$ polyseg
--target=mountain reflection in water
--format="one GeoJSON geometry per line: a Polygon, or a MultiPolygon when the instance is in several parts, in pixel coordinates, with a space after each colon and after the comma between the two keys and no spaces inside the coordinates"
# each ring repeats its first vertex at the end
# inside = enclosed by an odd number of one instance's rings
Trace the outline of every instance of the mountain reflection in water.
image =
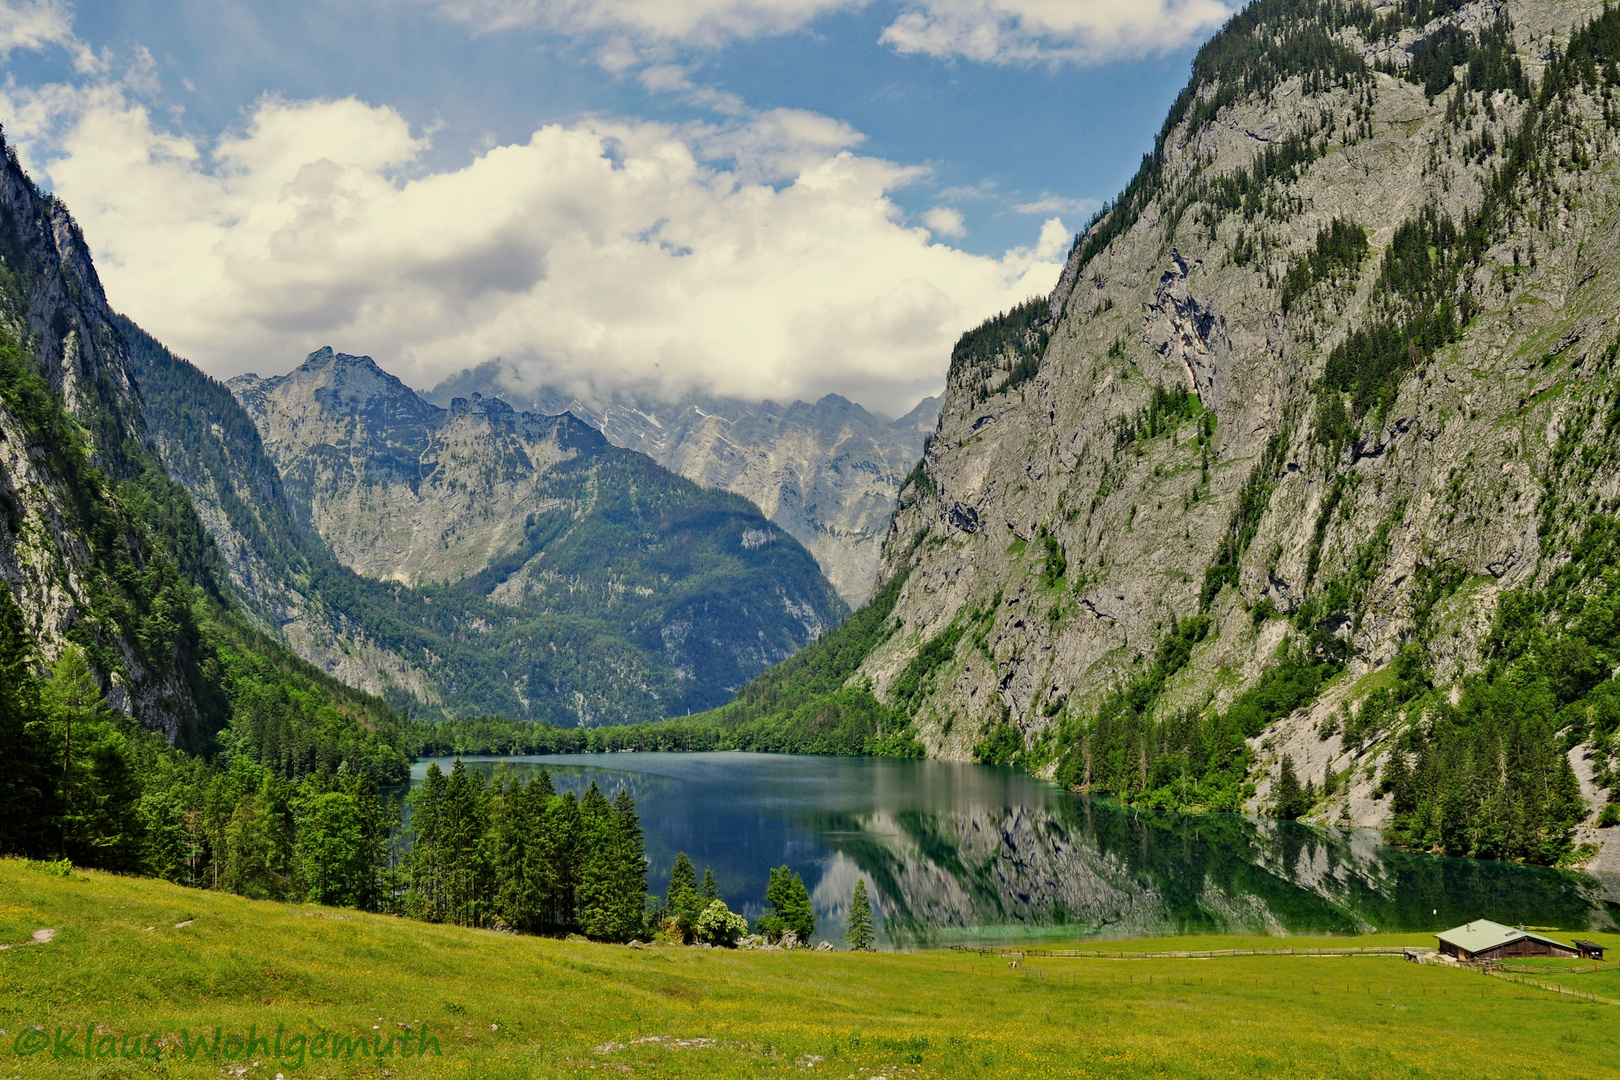
{"type": "Polygon", "coordinates": [[[803,874],[818,912],[817,937],[840,942],[853,883],[866,879],[886,942],[898,945],[1041,938],[1107,938],[1196,933],[1335,934],[1442,929],[1474,918],[1576,929],[1611,927],[1620,911],[1620,881],[1535,868],[1406,854],[1384,848],[1373,831],[1325,829],[1231,815],[1186,815],[1130,811],[1105,801],[1074,796],[1015,770],[944,762],[718,753],[589,755],[465,759],[468,767],[493,776],[498,767],[525,780],[548,768],[559,790],[581,790],[594,779],[610,797],[623,785],[636,800],[646,830],[651,890],[660,894],[677,851],[686,850],[698,867],[712,866],[728,904],[755,919],[760,913],[769,867],[786,864],[803,874]]]}

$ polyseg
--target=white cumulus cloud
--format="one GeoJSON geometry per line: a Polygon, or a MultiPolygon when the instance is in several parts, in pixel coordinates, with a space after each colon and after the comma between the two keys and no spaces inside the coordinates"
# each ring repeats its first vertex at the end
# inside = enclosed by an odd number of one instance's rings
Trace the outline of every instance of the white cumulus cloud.
{"type": "Polygon", "coordinates": [[[964,215],[958,210],[948,207],[933,207],[924,214],[924,224],[934,235],[950,237],[961,237],[966,235],[966,231],[964,215]]]}
{"type": "Polygon", "coordinates": [[[920,53],[942,58],[957,57],[986,62],[1087,62],[1179,48],[1219,27],[1234,11],[1219,0],[914,0],[883,32],[880,39],[902,53],[920,53]]]}
{"type": "Polygon", "coordinates": [[[811,398],[832,390],[892,412],[939,388],[952,344],[964,328],[1054,284],[1070,234],[1060,219],[1049,218],[1031,244],[992,258],[962,252],[907,224],[888,194],[922,172],[854,152],[861,135],[829,118],[784,109],[724,125],[687,126],[601,119],[543,127],[522,143],[494,146],[460,169],[427,174],[419,164],[430,143],[392,110],[356,101],[260,101],[238,130],[210,144],[168,130],[122,88],[105,83],[84,89],[0,90],[0,114],[30,167],[45,174],[85,230],[113,305],[216,375],[284,372],[321,344],[371,356],[416,386],[498,356],[529,383],[552,382],[590,393],[628,385],[675,394],[692,387],[750,398],[811,398]]]}
{"type": "Polygon", "coordinates": [[[58,45],[74,56],[76,66],[80,71],[89,72],[100,70],[103,65],[86,44],[79,40],[73,31],[73,21],[70,9],[59,0],[0,0],[0,60],[8,59],[14,50],[35,51],[58,45]]]}
{"type": "MultiPolygon", "coordinates": [[[[897,51],[988,62],[1087,62],[1179,48],[1219,27],[1236,9],[1220,0],[903,0],[889,5],[899,9],[879,39],[897,51]]],[[[870,7],[876,0],[424,0],[445,16],[485,33],[534,26],[561,34],[613,34],[600,58],[615,71],[636,63],[637,46],[673,44],[715,48],[730,40],[795,31],[832,11],[870,7]]]]}

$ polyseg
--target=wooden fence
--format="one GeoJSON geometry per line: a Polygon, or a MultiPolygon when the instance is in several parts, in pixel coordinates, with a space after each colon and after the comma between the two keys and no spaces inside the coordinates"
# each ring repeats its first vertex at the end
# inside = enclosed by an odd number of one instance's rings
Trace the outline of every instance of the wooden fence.
{"type": "Polygon", "coordinates": [[[1109,959],[1208,958],[1246,956],[1349,956],[1353,955],[1404,956],[1412,947],[1391,946],[1377,947],[1249,949],[1170,951],[1073,950],[1069,949],[1024,949],[1020,950],[962,945],[952,945],[951,950],[1010,959],[1035,958],[1105,958],[1109,959]]]}

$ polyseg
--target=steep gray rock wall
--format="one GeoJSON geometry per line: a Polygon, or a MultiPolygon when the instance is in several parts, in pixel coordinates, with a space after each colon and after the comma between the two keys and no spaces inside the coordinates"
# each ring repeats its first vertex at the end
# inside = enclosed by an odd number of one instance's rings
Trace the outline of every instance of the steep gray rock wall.
{"type": "MultiPolygon", "coordinates": [[[[1322,606],[1321,628],[1349,646],[1349,669],[1313,702],[1256,738],[1251,809],[1267,805],[1278,758],[1290,752],[1308,776],[1347,772],[1347,787],[1317,810],[1317,819],[1380,826],[1390,810],[1374,784],[1389,744],[1347,745],[1327,721],[1368,698],[1403,645],[1420,638],[1441,685],[1481,669],[1481,644],[1503,593],[1545,581],[1573,539],[1546,536],[1542,511],[1570,454],[1601,462],[1574,500],[1591,513],[1620,495],[1608,434],[1588,419],[1609,393],[1620,302],[1620,143],[1606,89],[1578,97],[1568,138],[1537,183],[1534,211],[1496,233],[1461,287],[1474,313],[1457,337],[1391,378],[1388,403],[1351,420],[1342,442],[1322,435],[1324,410],[1356,407],[1322,390],[1328,356],[1381,308],[1383,255],[1426,207],[1461,224],[1481,205],[1527,104],[1509,91],[1474,92],[1461,116],[1396,70],[1350,86],[1294,74],[1200,119],[1167,126],[1157,193],[1133,208],[1099,249],[1080,240],[1052,300],[1055,323],[1038,375],[979,401],[953,377],[921,478],[902,492],[881,575],[909,574],[894,613],[900,630],[868,658],[860,674],[881,698],[930,641],[952,641],[949,661],[930,671],[915,721],[931,755],[967,759],[1003,719],[1048,763],[1063,719],[1088,715],[1113,690],[1143,676],[1175,623],[1208,611],[1214,627],[1165,687],[1154,716],[1222,711],[1302,632],[1269,614],[1322,606]],[[1366,259],[1281,305],[1280,288],[1337,218],[1357,223],[1369,239],[1366,259]],[[1177,387],[1195,392],[1194,407],[1154,428],[1154,404],[1177,387]],[[1290,139],[1311,151],[1293,167],[1276,165],[1290,139]],[[1246,195],[1238,182],[1269,169],[1246,195]]],[[[1465,4],[1452,20],[1475,31],[1506,13],[1530,80],[1573,26],[1602,9],[1594,3],[1465,4]]],[[[1376,41],[1342,24],[1330,36],[1368,63],[1407,62],[1436,24],[1376,41]]],[[[1187,106],[1216,99],[1209,84],[1187,106]]]]}
{"type": "MultiPolygon", "coordinates": [[[[44,663],[54,660],[71,639],[91,645],[91,660],[113,705],[170,738],[203,739],[203,718],[188,682],[185,635],[156,635],[141,641],[144,612],[132,610],[121,586],[108,576],[150,569],[156,555],[153,538],[119,505],[114,486],[143,476],[154,460],[127,351],[79,229],[63,203],[36,189],[0,138],[0,346],[14,351],[19,363],[0,408],[0,576],[20,608],[44,663]],[[30,408],[22,373],[38,373],[79,425],[71,433],[40,428],[51,410],[41,402],[30,408]],[[81,447],[95,472],[76,464],[81,447]]],[[[206,551],[194,550],[182,570],[206,580],[211,572],[206,551]]],[[[196,528],[188,506],[178,506],[172,524],[179,529],[196,528]]]]}
{"type": "Polygon", "coordinates": [[[730,491],[754,502],[776,524],[809,549],[846,602],[856,607],[871,594],[896,492],[920,456],[925,438],[934,428],[940,400],[926,398],[904,417],[890,422],[837,395],[787,405],[695,396],[674,403],[622,392],[601,406],[549,388],[522,390],[499,361],[490,361],[440,384],[425,397],[441,406],[476,393],[541,413],[571,412],[600,429],[613,444],[646,454],[665,467],[704,486],[730,491]]]}
{"type": "Polygon", "coordinates": [[[131,349],[132,368],[141,387],[146,422],[169,475],[186,489],[223,562],[234,594],[261,629],[286,643],[295,653],[347,685],[390,700],[435,708],[446,704],[437,679],[421,665],[421,649],[379,643],[375,630],[347,616],[327,593],[379,592],[349,577],[318,536],[298,521],[277,468],[266,452],[256,427],[225,386],[175,355],[129,320],[119,319],[120,328],[131,349]]]}
{"type": "Polygon", "coordinates": [[[580,452],[571,443],[595,434],[569,417],[521,415],[497,400],[458,399],[448,411],[432,406],[368,358],[336,354],[329,348],[317,351],[289,375],[263,379],[246,374],[228,384],[260,430],[265,445],[281,471],[290,502],[346,565],[367,577],[415,584],[462,580],[521,547],[529,514],[561,508],[539,491],[552,467],[580,452]]]}

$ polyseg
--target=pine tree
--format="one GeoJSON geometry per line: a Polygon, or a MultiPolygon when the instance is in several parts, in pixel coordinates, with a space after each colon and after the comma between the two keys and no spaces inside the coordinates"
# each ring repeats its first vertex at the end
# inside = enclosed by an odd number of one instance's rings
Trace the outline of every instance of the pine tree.
{"type": "Polygon", "coordinates": [[[491,887],[486,839],[488,831],[488,794],[481,775],[467,771],[459,757],[454,763],[445,791],[445,804],[440,845],[444,868],[445,920],[460,925],[481,926],[487,919],[491,887]]]}
{"type": "Polygon", "coordinates": [[[139,869],[142,824],[138,809],[142,789],[125,735],[119,731],[84,652],[79,646],[70,644],[52,667],[52,677],[42,688],[41,699],[63,750],[63,786],[62,851],[77,864],[127,872],[139,869]]]}
{"type": "Polygon", "coordinates": [[[541,769],[540,774],[531,782],[530,788],[535,797],[540,800],[543,806],[544,801],[556,796],[556,791],[548,770],[541,769]]]}
{"type": "Polygon", "coordinates": [[[711,868],[706,868],[699,891],[699,896],[705,908],[715,900],[720,899],[717,883],[711,868]]]}
{"type": "Polygon", "coordinates": [[[496,788],[491,805],[491,851],[494,882],[493,913],[509,926],[531,932],[539,926],[543,901],[541,862],[537,850],[541,829],[542,806],[536,803],[543,793],[537,784],[525,785],[515,779],[496,788]]]}
{"type": "Polygon", "coordinates": [[[370,775],[354,775],[346,778],[347,789],[356,802],[360,813],[362,858],[368,868],[356,891],[355,906],[368,911],[382,911],[389,904],[392,893],[392,839],[400,823],[398,803],[383,799],[376,783],[370,775]]]}
{"type": "Polygon", "coordinates": [[[696,893],[698,883],[695,873],[695,868],[688,855],[683,851],[678,853],[671,870],[665,897],[666,906],[673,912],[678,907],[678,899],[683,892],[696,893]]]}
{"type": "Polygon", "coordinates": [[[578,894],[585,828],[578,798],[571,792],[550,798],[543,813],[539,852],[541,863],[541,885],[544,896],[542,926],[547,933],[566,933],[578,927],[578,894]]]}
{"type": "Polygon", "coordinates": [[[412,841],[404,868],[407,885],[405,908],[411,916],[429,921],[443,921],[446,909],[442,844],[446,806],[447,780],[437,762],[430,762],[422,785],[410,795],[412,841]]]}
{"type": "Polygon", "coordinates": [[[801,876],[785,865],[771,870],[765,901],[772,909],[771,913],[760,917],[757,924],[759,932],[770,938],[778,938],[791,931],[802,945],[808,943],[814,931],[815,919],[808,892],[801,876]]]}
{"type": "Polygon", "coordinates": [[[645,856],[645,838],[632,797],[626,788],[621,787],[614,801],[613,816],[616,829],[615,842],[616,865],[615,884],[615,904],[616,916],[612,940],[625,941],[642,934],[646,918],[648,861],[645,856]]]}
{"type": "Polygon", "coordinates": [[[1309,808],[1305,801],[1305,793],[1299,783],[1292,756],[1284,754],[1278,779],[1273,790],[1273,815],[1283,820],[1296,820],[1309,808]]]}
{"type": "Polygon", "coordinates": [[[39,696],[39,685],[31,670],[34,648],[20,610],[8,584],[0,583],[0,759],[7,775],[0,785],[0,853],[39,856],[57,853],[60,847],[59,757],[54,763],[49,729],[39,696]]]}
{"type": "Polygon", "coordinates": [[[700,897],[694,866],[685,851],[678,853],[671,870],[669,883],[665,896],[665,916],[675,921],[676,930],[683,940],[690,940],[698,917],[706,906],[700,897]]]}
{"type": "Polygon", "coordinates": [[[858,879],[854,887],[846,935],[846,939],[851,948],[860,951],[870,950],[875,936],[875,930],[871,914],[871,908],[864,879],[858,879]]]}
{"type": "Polygon", "coordinates": [[[611,806],[593,780],[580,802],[581,836],[578,885],[576,895],[580,931],[594,940],[612,940],[617,927],[616,898],[617,872],[616,829],[611,806]]]}

